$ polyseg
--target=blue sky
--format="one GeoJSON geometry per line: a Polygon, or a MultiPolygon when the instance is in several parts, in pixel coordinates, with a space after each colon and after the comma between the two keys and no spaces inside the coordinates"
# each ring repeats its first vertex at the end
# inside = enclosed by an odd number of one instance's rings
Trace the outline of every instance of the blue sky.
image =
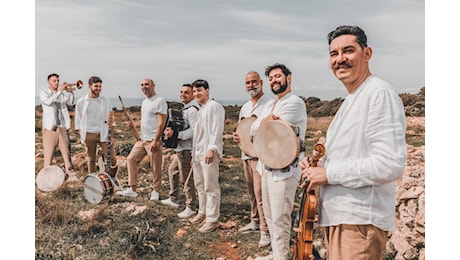
{"type": "MultiPolygon", "coordinates": [[[[372,72],[390,82],[400,92],[417,93],[425,84],[425,5],[423,1],[413,0],[385,0],[379,1],[357,0],[323,1],[294,0],[290,1],[257,0],[249,1],[240,0],[224,1],[206,0],[194,1],[180,0],[176,1],[88,0],[37,0],[35,4],[35,91],[37,95],[47,85],[46,76],[54,71],[61,75],[61,81],[75,82],[79,79],[86,83],[91,74],[103,78],[103,95],[114,97],[143,97],[140,87],[141,80],[149,76],[157,83],[157,93],[168,99],[177,99],[181,84],[200,78],[207,79],[211,87],[211,96],[218,100],[246,100],[248,96],[244,90],[244,77],[248,71],[255,70],[263,75],[265,66],[278,62],[286,64],[293,71],[292,86],[296,94],[306,97],[314,96],[326,101],[346,95],[345,89],[328,68],[328,49],[326,34],[342,24],[358,25],[366,31],[369,45],[373,47],[374,53],[370,64],[372,72]]],[[[76,94],[83,95],[88,91],[85,87],[76,94]]],[[[268,81],[263,77],[268,90],[268,81]]]]}

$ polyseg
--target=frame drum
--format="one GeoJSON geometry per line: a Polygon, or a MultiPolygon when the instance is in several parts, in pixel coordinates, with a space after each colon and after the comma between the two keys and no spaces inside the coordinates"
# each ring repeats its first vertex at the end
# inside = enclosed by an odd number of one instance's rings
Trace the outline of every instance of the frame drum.
{"type": "Polygon", "coordinates": [[[289,123],[281,120],[272,120],[260,125],[253,138],[253,143],[259,160],[267,166],[273,169],[281,169],[288,166],[298,158],[301,148],[301,141],[298,135],[298,130],[289,123]]]}
{"type": "Polygon", "coordinates": [[[110,176],[106,173],[97,172],[89,174],[85,177],[84,184],[84,195],[87,200],[93,204],[97,204],[105,200],[110,196],[114,195],[114,186],[110,176]]]}
{"type": "Polygon", "coordinates": [[[253,116],[244,118],[241,119],[236,128],[235,131],[238,134],[239,140],[238,144],[240,148],[244,153],[245,154],[252,157],[257,157],[256,153],[255,148],[251,140],[250,131],[252,125],[257,118],[254,114],[253,116]]]}
{"type": "Polygon", "coordinates": [[[66,175],[63,170],[59,167],[55,165],[45,167],[37,174],[36,179],[36,184],[39,189],[40,190],[46,192],[53,191],[59,188],[64,182],[66,178],[66,175]]]}

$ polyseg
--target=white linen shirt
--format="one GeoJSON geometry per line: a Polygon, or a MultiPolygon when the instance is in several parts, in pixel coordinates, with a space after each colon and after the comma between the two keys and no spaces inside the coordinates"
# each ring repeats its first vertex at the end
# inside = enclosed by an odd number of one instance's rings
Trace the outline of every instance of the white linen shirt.
{"type": "Polygon", "coordinates": [[[200,106],[196,100],[191,100],[189,103],[185,104],[183,108],[182,107],[183,118],[189,127],[187,129],[178,132],[178,144],[174,151],[179,152],[185,150],[192,150],[193,140],[193,125],[196,125],[196,121],[198,117],[198,114],[200,106]]]}
{"type": "Polygon", "coordinates": [[[332,226],[340,224],[372,224],[383,230],[390,231],[395,230],[395,182],[404,173],[407,148],[405,140],[406,122],[404,108],[400,97],[388,83],[375,76],[369,76],[354,93],[348,95],[334,117],[327,131],[326,150],[326,155],[323,159],[323,165],[326,169],[328,184],[320,186],[320,217],[319,222],[321,226],[332,226]]]}
{"type": "Polygon", "coordinates": [[[193,127],[193,143],[192,156],[198,160],[203,159],[207,152],[211,150],[217,151],[221,159],[223,155],[223,135],[225,120],[225,111],[222,105],[213,100],[209,99],[206,104],[202,105],[198,114],[198,118],[196,123],[193,127]]]}
{"type": "Polygon", "coordinates": [[[40,93],[40,99],[42,107],[43,112],[42,121],[42,129],[53,130],[54,126],[61,127],[66,127],[66,129],[70,129],[71,125],[71,121],[67,106],[68,105],[74,105],[75,103],[74,93],[72,92],[58,90],[54,91],[48,88],[47,88],[40,93]],[[57,113],[55,104],[60,107],[61,112],[59,115],[60,125],[56,125],[56,113],[57,113]]]}
{"type": "Polygon", "coordinates": [[[157,129],[158,123],[157,113],[166,115],[168,107],[167,103],[165,99],[156,95],[150,98],[146,98],[142,101],[141,108],[141,124],[140,133],[142,141],[152,141],[157,133],[157,129]]]}
{"type": "Polygon", "coordinates": [[[79,98],[76,104],[75,111],[75,129],[80,131],[80,135],[81,143],[85,143],[86,135],[88,128],[88,122],[92,120],[93,117],[100,117],[100,114],[102,114],[102,118],[105,118],[105,120],[101,120],[100,125],[100,142],[107,142],[108,138],[108,127],[107,123],[110,112],[112,108],[111,103],[109,99],[105,97],[100,95],[100,96],[96,98],[99,102],[100,106],[100,113],[99,115],[87,113],[88,106],[91,98],[87,95],[83,96],[83,97],[79,98]]]}
{"type": "MultiPolygon", "coordinates": [[[[250,100],[245,103],[240,109],[239,118],[238,122],[239,122],[244,118],[248,118],[254,115],[258,118],[262,112],[265,105],[271,101],[273,101],[273,98],[271,98],[264,94],[260,97],[258,101],[253,106],[253,102],[250,100]]],[[[253,157],[247,155],[243,152],[241,152],[241,156],[242,160],[252,159],[253,157]]]]}
{"type": "MultiPolygon", "coordinates": [[[[299,128],[299,136],[302,141],[304,141],[307,127],[307,111],[305,102],[299,97],[291,92],[280,99],[275,99],[271,100],[265,105],[261,114],[254,122],[251,128],[251,135],[253,136],[260,126],[261,121],[271,113],[280,117],[279,119],[290,123],[291,125],[299,128]]],[[[300,181],[301,175],[301,168],[297,165],[291,165],[289,171],[283,172],[280,170],[271,170],[273,178],[273,180],[277,181],[286,179],[294,175],[298,181],[300,181]]],[[[263,168],[266,166],[259,160],[257,165],[257,169],[262,176],[263,173],[263,168]]],[[[304,156],[304,152],[303,151],[299,154],[298,161],[302,160],[304,156]]]]}

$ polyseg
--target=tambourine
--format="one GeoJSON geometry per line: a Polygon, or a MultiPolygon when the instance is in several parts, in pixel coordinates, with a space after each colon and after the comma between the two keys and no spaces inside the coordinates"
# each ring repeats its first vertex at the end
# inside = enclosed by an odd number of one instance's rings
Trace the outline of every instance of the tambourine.
{"type": "Polygon", "coordinates": [[[48,192],[57,190],[65,181],[66,179],[66,175],[64,171],[59,167],[55,165],[45,167],[37,174],[36,179],[36,184],[40,191],[48,192]]]}
{"type": "Polygon", "coordinates": [[[259,160],[266,166],[273,169],[282,169],[290,165],[297,159],[300,154],[302,146],[302,141],[299,137],[299,128],[293,126],[289,123],[281,120],[272,120],[260,125],[253,138],[253,144],[259,160]]]}
{"type": "Polygon", "coordinates": [[[257,118],[254,114],[253,116],[244,118],[241,119],[237,126],[235,130],[239,138],[239,140],[238,145],[243,153],[249,156],[253,157],[257,157],[256,153],[255,148],[251,140],[250,130],[252,125],[257,118]]]}

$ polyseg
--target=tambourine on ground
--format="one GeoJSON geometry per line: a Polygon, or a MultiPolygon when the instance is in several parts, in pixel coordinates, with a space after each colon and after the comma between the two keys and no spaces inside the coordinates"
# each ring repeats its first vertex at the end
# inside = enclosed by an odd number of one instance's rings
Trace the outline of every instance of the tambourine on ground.
{"type": "Polygon", "coordinates": [[[36,184],[39,190],[45,192],[49,192],[57,190],[65,181],[66,179],[66,175],[64,171],[59,167],[55,165],[45,166],[37,175],[36,178],[36,184]]]}
{"type": "Polygon", "coordinates": [[[255,115],[251,115],[253,116],[242,118],[236,127],[235,131],[239,138],[239,140],[238,145],[243,153],[249,156],[253,157],[257,157],[256,151],[254,146],[251,140],[250,130],[251,130],[252,125],[257,118],[255,115]]]}
{"type": "Polygon", "coordinates": [[[287,167],[297,159],[301,151],[302,141],[299,136],[299,130],[286,121],[280,120],[272,120],[265,123],[261,124],[259,128],[254,135],[253,139],[253,143],[258,159],[267,166],[273,169],[281,169],[287,167]]]}

